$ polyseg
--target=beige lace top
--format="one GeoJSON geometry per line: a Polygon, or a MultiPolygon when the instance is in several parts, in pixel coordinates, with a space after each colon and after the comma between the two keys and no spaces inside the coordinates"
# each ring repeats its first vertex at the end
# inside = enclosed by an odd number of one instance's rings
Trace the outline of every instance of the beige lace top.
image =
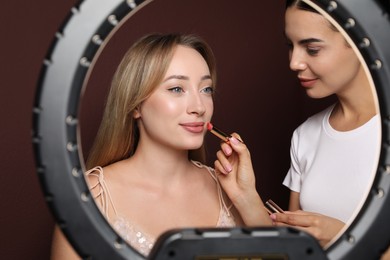
{"type": "MultiPolygon", "coordinates": [[[[91,169],[84,174],[87,176],[94,176],[98,179],[97,183],[90,187],[90,190],[98,190],[94,198],[98,203],[103,214],[111,224],[118,234],[132,246],[132,247],[145,256],[147,256],[152,248],[156,240],[156,238],[144,232],[138,227],[132,224],[131,221],[121,216],[117,211],[111,197],[110,192],[105,181],[102,167],[98,166],[91,169]],[[111,220],[108,215],[108,208],[112,206],[115,217],[111,220]]],[[[216,227],[234,227],[236,224],[233,216],[230,212],[231,205],[228,207],[224,201],[223,192],[216,176],[213,168],[204,165],[193,160],[194,165],[200,168],[206,168],[217,184],[217,188],[220,204],[220,211],[219,218],[216,224],[216,227]]]]}

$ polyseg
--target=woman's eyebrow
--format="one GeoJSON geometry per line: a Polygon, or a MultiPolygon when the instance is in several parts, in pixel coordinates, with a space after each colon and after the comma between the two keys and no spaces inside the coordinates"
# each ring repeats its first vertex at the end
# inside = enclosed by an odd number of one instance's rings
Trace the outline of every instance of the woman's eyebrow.
{"type": "MultiPolygon", "coordinates": [[[[170,76],[163,80],[165,81],[162,82],[165,82],[171,79],[187,80],[189,80],[189,77],[188,76],[180,75],[172,75],[170,76]]],[[[204,75],[206,76],[202,76],[201,78],[202,82],[204,80],[211,79],[211,76],[209,75],[204,75]]]]}
{"type": "Polygon", "coordinates": [[[170,76],[165,79],[164,78],[164,82],[169,80],[172,79],[187,80],[189,80],[189,77],[188,76],[180,75],[172,75],[170,76]]]}
{"type": "Polygon", "coordinates": [[[310,43],[315,43],[322,42],[324,41],[316,38],[306,38],[308,39],[303,39],[297,42],[301,45],[304,45],[310,43]]]}

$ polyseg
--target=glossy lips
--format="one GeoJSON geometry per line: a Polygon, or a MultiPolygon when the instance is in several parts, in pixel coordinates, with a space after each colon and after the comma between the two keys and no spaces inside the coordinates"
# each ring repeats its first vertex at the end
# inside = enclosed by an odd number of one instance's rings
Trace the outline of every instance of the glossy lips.
{"type": "Polygon", "coordinates": [[[203,128],[204,124],[203,122],[195,122],[193,123],[189,123],[181,124],[182,127],[186,130],[192,133],[201,133],[203,132],[203,128]]]}
{"type": "Polygon", "coordinates": [[[312,87],[317,81],[317,79],[311,79],[299,78],[300,82],[302,86],[308,88],[308,87],[312,87]]]}

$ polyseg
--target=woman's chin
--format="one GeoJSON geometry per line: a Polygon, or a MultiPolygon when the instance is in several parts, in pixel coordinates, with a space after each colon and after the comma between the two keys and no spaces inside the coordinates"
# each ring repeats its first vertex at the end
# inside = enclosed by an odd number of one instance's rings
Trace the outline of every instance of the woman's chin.
{"type": "Polygon", "coordinates": [[[188,144],[186,149],[189,150],[196,150],[202,147],[203,143],[203,139],[201,142],[197,142],[189,143],[188,144]]]}
{"type": "Polygon", "coordinates": [[[307,90],[306,93],[308,97],[315,99],[320,99],[330,96],[322,93],[319,93],[315,91],[313,91],[307,90]]]}

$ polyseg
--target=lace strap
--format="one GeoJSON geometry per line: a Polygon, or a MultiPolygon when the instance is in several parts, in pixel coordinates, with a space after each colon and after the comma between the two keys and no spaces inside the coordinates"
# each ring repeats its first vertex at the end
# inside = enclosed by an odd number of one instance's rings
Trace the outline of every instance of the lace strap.
{"type": "Polygon", "coordinates": [[[227,206],[223,197],[223,193],[222,188],[217,177],[214,169],[203,164],[197,161],[193,161],[191,160],[192,163],[199,168],[206,168],[207,170],[210,174],[212,178],[216,181],[217,185],[217,190],[221,207],[226,211],[228,216],[230,217],[230,209],[232,206],[231,204],[229,207],[227,206]]]}
{"type": "Polygon", "coordinates": [[[94,184],[90,183],[89,182],[90,186],[89,188],[93,195],[95,200],[100,202],[101,210],[107,219],[109,219],[109,215],[108,213],[109,209],[109,205],[111,205],[114,211],[115,216],[117,217],[118,215],[111,196],[110,191],[104,178],[103,169],[102,167],[98,166],[91,169],[86,172],[85,173],[86,176],[92,176],[96,177],[98,181],[94,184]]]}

